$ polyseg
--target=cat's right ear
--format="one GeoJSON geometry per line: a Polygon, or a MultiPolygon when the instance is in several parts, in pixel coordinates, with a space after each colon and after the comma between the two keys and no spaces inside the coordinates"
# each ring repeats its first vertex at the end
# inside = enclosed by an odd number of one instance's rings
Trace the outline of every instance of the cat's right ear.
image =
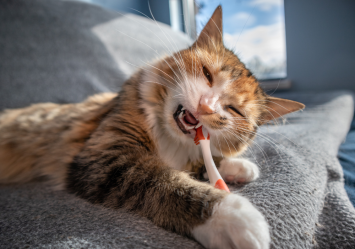
{"type": "Polygon", "coordinates": [[[265,108],[264,112],[260,118],[259,123],[259,125],[266,123],[271,120],[278,118],[289,113],[290,113],[301,110],[305,108],[305,105],[301,103],[294,101],[286,99],[279,98],[268,96],[266,102],[264,106],[265,108]]]}
{"type": "Polygon", "coordinates": [[[212,16],[205,26],[201,32],[194,45],[200,46],[204,44],[207,44],[212,41],[212,42],[217,43],[222,43],[223,45],[223,40],[222,31],[223,33],[222,26],[222,8],[220,4],[215,10],[212,16]]]}

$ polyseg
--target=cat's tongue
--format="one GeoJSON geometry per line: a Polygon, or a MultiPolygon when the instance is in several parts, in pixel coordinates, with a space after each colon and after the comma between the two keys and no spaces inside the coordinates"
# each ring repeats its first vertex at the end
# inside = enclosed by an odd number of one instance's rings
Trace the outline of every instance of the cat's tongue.
{"type": "Polygon", "coordinates": [[[188,124],[194,125],[198,124],[199,121],[187,110],[185,112],[185,116],[184,118],[185,122],[190,123],[188,124]]]}

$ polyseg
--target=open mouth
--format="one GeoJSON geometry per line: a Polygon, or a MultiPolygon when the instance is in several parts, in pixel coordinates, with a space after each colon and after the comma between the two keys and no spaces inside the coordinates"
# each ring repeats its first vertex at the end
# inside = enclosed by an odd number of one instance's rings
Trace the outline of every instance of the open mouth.
{"type": "Polygon", "coordinates": [[[177,109],[173,115],[174,118],[177,124],[181,131],[185,134],[190,134],[192,130],[194,130],[201,126],[202,124],[199,120],[194,117],[191,113],[180,104],[177,109]]]}

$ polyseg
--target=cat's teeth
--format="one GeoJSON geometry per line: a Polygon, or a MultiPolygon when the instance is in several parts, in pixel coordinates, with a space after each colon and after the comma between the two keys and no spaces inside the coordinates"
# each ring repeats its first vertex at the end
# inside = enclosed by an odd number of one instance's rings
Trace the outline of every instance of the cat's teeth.
{"type": "Polygon", "coordinates": [[[203,125],[202,124],[200,121],[195,127],[196,130],[198,128],[203,125]]]}
{"type": "Polygon", "coordinates": [[[182,111],[179,115],[179,118],[182,118],[183,117],[183,113],[182,111]]]}
{"type": "Polygon", "coordinates": [[[184,108],[183,106],[181,110],[182,111],[186,110],[185,106],[184,108]]]}

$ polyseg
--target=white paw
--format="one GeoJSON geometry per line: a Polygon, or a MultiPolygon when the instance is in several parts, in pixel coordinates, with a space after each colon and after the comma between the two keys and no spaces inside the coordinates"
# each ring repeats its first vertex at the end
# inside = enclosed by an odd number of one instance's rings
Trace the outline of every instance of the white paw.
{"type": "Polygon", "coordinates": [[[220,164],[219,171],[222,177],[226,182],[233,183],[237,183],[248,182],[253,181],[259,177],[259,169],[257,165],[245,159],[242,159],[232,158],[230,159],[223,159],[220,164]]]}
{"type": "Polygon", "coordinates": [[[262,214],[245,198],[241,196],[233,194],[229,194],[221,202],[214,207],[212,216],[203,224],[196,227],[192,230],[193,237],[207,248],[236,249],[265,249],[269,248],[270,238],[268,226],[262,214]]]}

